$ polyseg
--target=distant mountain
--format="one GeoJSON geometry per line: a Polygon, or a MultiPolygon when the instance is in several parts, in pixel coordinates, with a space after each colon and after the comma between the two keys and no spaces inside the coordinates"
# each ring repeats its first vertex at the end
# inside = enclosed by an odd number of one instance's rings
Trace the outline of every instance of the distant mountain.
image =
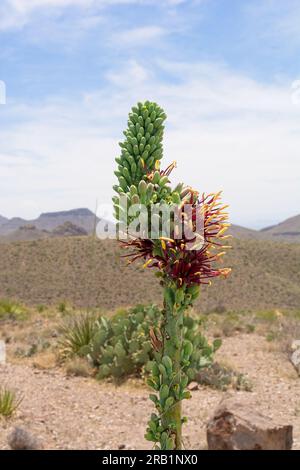
{"type": "Polygon", "coordinates": [[[71,236],[87,236],[88,232],[83,228],[76,225],[71,222],[68,221],[63,224],[57,227],[51,232],[53,236],[58,236],[62,237],[71,236]]]}
{"type": "Polygon", "coordinates": [[[30,222],[28,222],[22,218],[16,217],[11,219],[6,219],[6,221],[2,224],[0,224],[0,235],[6,235],[16,230],[22,226],[30,222]]]}
{"type": "Polygon", "coordinates": [[[260,232],[255,230],[250,229],[237,225],[232,224],[229,229],[229,233],[234,237],[240,239],[258,239],[262,238],[260,232]]]}
{"type": "MultiPolygon", "coordinates": [[[[0,221],[0,237],[15,240],[44,238],[48,236],[67,236],[71,234],[75,235],[87,235],[93,233],[95,227],[101,219],[95,216],[93,212],[86,208],[77,209],[66,211],[42,213],[37,219],[31,220],[25,220],[21,218],[17,218],[7,219],[1,216],[0,221]],[[31,232],[28,228],[31,227],[31,232]],[[27,227],[27,230],[23,229],[27,227]]],[[[108,225],[111,223],[105,221],[108,225]]]]}
{"type": "Polygon", "coordinates": [[[86,236],[89,234],[85,229],[67,221],[61,225],[57,226],[51,231],[43,229],[39,229],[34,225],[29,224],[22,226],[6,235],[0,236],[0,241],[3,242],[28,241],[43,239],[47,238],[64,237],[82,236],[86,236]]]}
{"type": "Polygon", "coordinates": [[[83,228],[86,232],[91,233],[94,229],[95,225],[100,219],[96,217],[94,213],[88,209],[83,208],[76,209],[67,211],[55,212],[42,213],[36,220],[31,222],[39,229],[53,230],[58,226],[62,225],[66,222],[69,222],[79,227],[83,228]]]}
{"type": "Polygon", "coordinates": [[[278,240],[300,241],[300,215],[297,215],[282,222],[276,225],[262,229],[261,232],[263,235],[269,239],[278,240]]]}
{"type": "Polygon", "coordinates": [[[236,225],[232,225],[229,230],[229,233],[233,235],[235,238],[242,239],[248,239],[271,240],[277,241],[296,242],[300,242],[300,215],[297,215],[282,222],[276,225],[264,228],[260,230],[255,230],[249,229],[236,225]]]}
{"type": "Polygon", "coordinates": [[[7,222],[8,220],[8,219],[0,215],[0,226],[7,222]]]}

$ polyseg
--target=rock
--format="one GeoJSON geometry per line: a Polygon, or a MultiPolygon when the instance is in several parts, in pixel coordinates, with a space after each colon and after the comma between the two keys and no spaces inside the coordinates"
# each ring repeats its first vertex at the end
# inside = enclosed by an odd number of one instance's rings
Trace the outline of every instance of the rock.
{"type": "Polygon", "coordinates": [[[39,450],[43,449],[43,445],[39,439],[23,428],[15,427],[14,429],[8,437],[8,444],[12,450],[39,450]]]}
{"type": "Polygon", "coordinates": [[[209,450],[291,450],[293,441],[292,435],[293,429],[292,425],[284,425],[276,423],[271,419],[257,412],[251,405],[238,402],[235,398],[230,398],[223,401],[215,412],[213,417],[209,422],[207,426],[207,441],[209,450]]]}
{"type": "Polygon", "coordinates": [[[300,349],[300,340],[294,340],[291,345],[291,351],[293,352],[299,349],[300,349]]]}
{"type": "Polygon", "coordinates": [[[298,349],[294,351],[291,356],[290,359],[291,362],[295,368],[298,374],[300,375],[300,349],[298,349]]]}
{"type": "Polygon", "coordinates": [[[199,384],[196,382],[190,382],[190,383],[187,388],[190,391],[195,391],[199,389],[199,384]]]}

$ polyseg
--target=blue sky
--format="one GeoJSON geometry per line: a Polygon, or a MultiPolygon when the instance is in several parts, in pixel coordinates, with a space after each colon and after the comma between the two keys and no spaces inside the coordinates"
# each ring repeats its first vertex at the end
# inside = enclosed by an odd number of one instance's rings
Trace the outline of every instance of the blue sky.
{"type": "Polygon", "coordinates": [[[0,78],[6,85],[7,104],[0,106],[0,215],[34,218],[41,212],[85,206],[94,209],[96,198],[100,204],[109,203],[112,193],[114,162],[129,108],[138,100],[150,99],[159,102],[165,109],[169,117],[166,130],[165,164],[177,159],[178,168],[174,174],[175,182],[182,180],[204,191],[224,190],[224,198],[230,203],[233,222],[252,227],[261,227],[300,213],[300,53],[300,2],[294,0],[0,0],[0,78]]]}

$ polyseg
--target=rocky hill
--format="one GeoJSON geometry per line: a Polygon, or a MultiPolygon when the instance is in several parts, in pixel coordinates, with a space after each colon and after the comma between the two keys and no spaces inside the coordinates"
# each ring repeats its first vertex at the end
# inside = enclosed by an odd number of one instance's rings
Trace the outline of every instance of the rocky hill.
{"type": "Polygon", "coordinates": [[[271,239],[282,239],[280,240],[286,239],[290,241],[300,241],[300,215],[296,216],[288,219],[276,225],[262,229],[261,234],[265,237],[271,239]]]}
{"type": "MultiPolygon", "coordinates": [[[[10,219],[0,216],[0,239],[7,241],[36,239],[55,236],[84,235],[90,234],[94,232],[95,227],[100,220],[93,212],[85,208],[76,209],[67,211],[42,213],[37,219],[27,220],[17,217],[10,219]]],[[[110,223],[105,221],[106,224],[110,223]]]]}
{"type": "MultiPolygon", "coordinates": [[[[41,240],[12,242],[7,244],[0,243],[0,297],[15,298],[30,304],[56,304],[63,300],[82,308],[95,307],[108,309],[148,302],[161,302],[160,288],[152,270],[141,268],[138,264],[127,267],[124,258],[119,257],[121,253],[118,243],[112,240],[101,240],[87,237],[54,237],[41,240]]],[[[233,248],[228,254],[225,265],[233,268],[232,274],[226,281],[217,279],[210,288],[204,287],[196,308],[203,311],[278,308],[300,308],[300,243],[293,244],[260,240],[233,240],[233,248]]]]}
{"type": "Polygon", "coordinates": [[[8,219],[0,215],[0,226],[7,222],[8,220],[8,219]]]}

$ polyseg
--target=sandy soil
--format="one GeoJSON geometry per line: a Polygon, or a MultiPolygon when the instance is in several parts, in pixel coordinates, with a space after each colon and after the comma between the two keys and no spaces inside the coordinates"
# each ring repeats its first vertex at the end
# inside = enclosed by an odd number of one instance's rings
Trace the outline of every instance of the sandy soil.
{"type": "MultiPolygon", "coordinates": [[[[27,365],[17,364],[9,364],[0,367],[0,384],[4,383],[24,394],[24,400],[13,418],[9,420],[0,420],[0,449],[7,449],[7,435],[15,425],[24,427],[40,438],[47,449],[142,449],[151,448],[151,443],[147,443],[143,437],[147,420],[152,409],[147,390],[143,384],[129,382],[119,387],[109,384],[99,383],[92,379],[65,377],[60,369],[40,370],[27,365]]],[[[253,334],[249,335],[243,334],[225,339],[217,356],[223,361],[249,376],[254,385],[252,392],[231,392],[247,403],[254,403],[258,410],[280,422],[294,425],[294,449],[300,449],[300,379],[284,354],[278,351],[262,337],[253,334]]],[[[184,446],[189,449],[202,449],[206,447],[205,432],[206,423],[223,396],[227,393],[203,387],[193,393],[193,398],[185,403],[184,410],[190,420],[184,429],[184,446]]]]}

